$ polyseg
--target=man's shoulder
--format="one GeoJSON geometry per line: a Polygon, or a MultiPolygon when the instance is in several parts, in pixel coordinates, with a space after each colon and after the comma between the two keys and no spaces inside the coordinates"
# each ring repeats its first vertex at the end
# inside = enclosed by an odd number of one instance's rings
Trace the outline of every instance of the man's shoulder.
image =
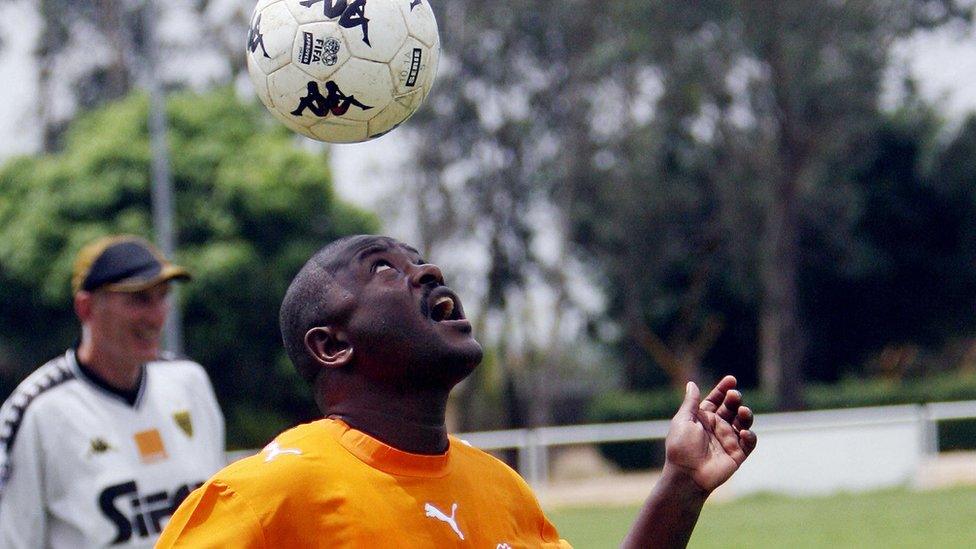
{"type": "Polygon", "coordinates": [[[191,382],[196,382],[202,379],[206,379],[209,383],[209,377],[202,365],[189,358],[173,354],[168,352],[163,352],[156,360],[146,363],[147,370],[154,376],[164,376],[168,378],[185,379],[191,382]]]}
{"type": "Polygon", "coordinates": [[[50,395],[56,392],[77,378],[68,355],[64,354],[50,360],[35,370],[22,381],[7,398],[0,409],[0,424],[8,424],[13,420],[12,415],[20,417],[30,408],[35,408],[43,405],[42,402],[48,401],[57,402],[57,399],[49,399],[50,395]]]}
{"type": "Polygon", "coordinates": [[[465,470],[466,474],[478,476],[488,479],[499,486],[504,485],[510,489],[525,491],[530,490],[526,482],[514,469],[504,462],[491,454],[473,446],[465,440],[451,436],[451,450],[461,467],[465,470]]]}
{"type": "Polygon", "coordinates": [[[63,414],[54,414],[51,407],[65,407],[67,400],[58,397],[58,393],[76,379],[71,363],[70,352],[49,361],[38,368],[20,383],[0,407],[0,488],[6,481],[10,471],[9,456],[23,424],[28,421],[35,421],[40,418],[55,422],[59,421],[63,414]]]}
{"type": "Polygon", "coordinates": [[[492,455],[472,445],[467,441],[450,434],[449,438],[451,450],[457,457],[466,461],[477,463],[486,467],[493,468],[499,468],[511,470],[506,464],[492,455]]]}
{"type": "Polygon", "coordinates": [[[324,435],[324,431],[317,421],[296,426],[281,433],[272,441],[255,454],[243,458],[227,466],[215,475],[214,479],[220,483],[236,488],[260,487],[266,485],[280,487],[295,482],[301,484],[307,480],[306,473],[313,468],[329,471],[329,455],[335,453],[330,446],[330,438],[324,435]]]}

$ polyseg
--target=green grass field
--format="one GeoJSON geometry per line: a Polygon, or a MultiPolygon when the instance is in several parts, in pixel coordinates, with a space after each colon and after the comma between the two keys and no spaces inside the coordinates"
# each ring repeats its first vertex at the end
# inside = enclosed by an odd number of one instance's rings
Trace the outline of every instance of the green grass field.
{"type": "MultiPolygon", "coordinates": [[[[748,548],[969,548],[976,547],[976,487],[966,487],[947,490],[920,492],[897,490],[863,494],[799,499],[767,495],[751,497],[727,503],[706,505],[688,547],[729,549],[748,548]]],[[[637,512],[637,507],[599,508],[559,508],[547,513],[562,535],[578,549],[617,548],[637,512]]]]}

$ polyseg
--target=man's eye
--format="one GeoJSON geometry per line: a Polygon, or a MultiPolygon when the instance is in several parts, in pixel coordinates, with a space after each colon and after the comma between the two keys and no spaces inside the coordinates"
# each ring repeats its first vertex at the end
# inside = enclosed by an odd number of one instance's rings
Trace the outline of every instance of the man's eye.
{"type": "Polygon", "coordinates": [[[385,261],[379,261],[374,264],[373,269],[374,273],[378,273],[386,270],[393,269],[392,265],[385,261]]]}

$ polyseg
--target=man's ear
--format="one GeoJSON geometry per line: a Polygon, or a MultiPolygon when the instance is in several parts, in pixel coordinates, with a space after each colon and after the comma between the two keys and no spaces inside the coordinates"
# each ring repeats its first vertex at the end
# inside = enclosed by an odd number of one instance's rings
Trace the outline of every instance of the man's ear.
{"type": "Polygon", "coordinates": [[[350,363],[353,355],[353,348],[343,332],[332,327],[331,326],[311,328],[305,335],[304,342],[307,349],[316,362],[327,368],[341,368],[350,363]]]}
{"type": "Polygon", "coordinates": [[[85,291],[79,291],[74,296],[74,309],[77,316],[83,324],[91,318],[93,297],[92,293],[85,291]]]}

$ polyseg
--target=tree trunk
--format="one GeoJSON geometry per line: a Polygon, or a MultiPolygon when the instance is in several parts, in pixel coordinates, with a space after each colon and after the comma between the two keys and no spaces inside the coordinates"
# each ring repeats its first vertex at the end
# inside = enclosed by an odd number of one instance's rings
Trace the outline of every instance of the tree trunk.
{"type": "Polygon", "coordinates": [[[761,269],[762,297],[760,315],[760,373],[762,388],[771,397],[777,409],[797,409],[803,407],[801,362],[803,355],[803,345],[799,321],[797,277],[799,240],[797,183],[794,174],[786,174],[787,181],[782,181],[768,211],[765,241],[766,248],[761,269]]]}
{"type": "Polygon", "coordinates": [[[760,379],[763,389],[771,398],[777,409],[797,409],[803,406],[802,383],[803,339],[800,328],[797,279],[799,262],[799,212],[803,177],[809,162],[815,136],[805,124],[796,90],[791,85],[793,68],[785,41],[787,23],[783,4],[774,4],[766,15],[772,37],[766,52],[769,66],[774,106],[771,126],[776,129],[769,135],[768,149],[761,153],[770,160],[765,172],[769,174],[770,201],[766,208],[765,230],[760,272],[761,286],[760,321],[760,379]]]}

